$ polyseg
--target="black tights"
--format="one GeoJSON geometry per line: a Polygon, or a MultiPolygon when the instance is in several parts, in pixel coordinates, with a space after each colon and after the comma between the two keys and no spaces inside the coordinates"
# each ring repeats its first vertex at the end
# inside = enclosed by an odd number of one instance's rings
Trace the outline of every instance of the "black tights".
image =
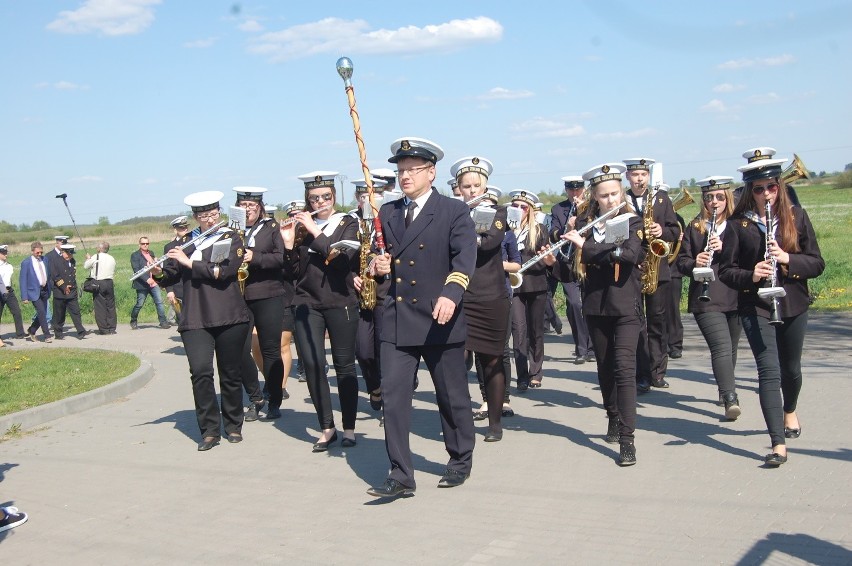
{"type": "MultiPolygon", "coordinates": [[[[502,406],[506,392],[506,375],[503,363],[503,355],[495,355],[476,353],[477,366],[481,365],[484,384],[484,396],[488,407],[489,429],[496,431],[501,429],[502,406]]],[[[473,352],[466,351],[465,356],[472,356],[473,352]]]]}

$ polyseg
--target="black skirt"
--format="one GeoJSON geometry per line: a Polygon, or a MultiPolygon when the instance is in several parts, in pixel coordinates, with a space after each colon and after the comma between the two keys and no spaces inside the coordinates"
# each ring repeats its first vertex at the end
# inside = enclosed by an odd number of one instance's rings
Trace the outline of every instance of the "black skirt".
{"type": "Polygon", "coordinates": [[[502,355],[504,349],[508,331],[510,302],[506,297],[487,301],[463,302],[464,311],[467,327],[467,333],[465,349],[474,352],[490,355],[502,355]]]}

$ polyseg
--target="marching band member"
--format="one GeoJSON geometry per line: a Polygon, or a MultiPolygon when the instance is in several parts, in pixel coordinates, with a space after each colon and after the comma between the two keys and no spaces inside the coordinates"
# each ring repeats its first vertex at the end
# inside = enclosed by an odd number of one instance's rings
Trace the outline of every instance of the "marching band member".
{"type": "MultiPolygon", "coordinates": [[[[167,315],[167,321],[172,324],[178,325],[180,318],[179,312],[182,302],[182,285],[177,285],[166,288],[166,294],[169,307],[167,315]]],[[[187,216],[183,215],[177,217],[171,221],[170,225],[174,231],[174,238],[164,245],[163,254],[165,254],[171,249],[180,245],[184,237],[189,231],[187,216]]]]}
{"type": "Polygon", "coordinates": [[[284,232],[285,265],[296,281],[296,290],[294,299],[297,349],[303,362],[310,396],[314,404],[322,434],[313,447],[313,452],[325,452],[338,438],[332,408],[329,384],[325,374],[325,336],[327,331],[330,339],[332,359],[336,374],[344,432],[342,446],[351,447],[356,445],[355,428],[358,398],[358,384],[355,366],[355,340],[358,322],[357,299],[350,265],[355,251],[349,248],[332,248],[342,240],[357,240],[358,222],[349,215],[335,212],[336,195],[335,184],[336,172],[318,171],[299,176],[305,186],[305,199],[311,208],[295,214],[299,227],[292,225],[284,232]]]}
{"type": "MultiPolygon", "coordinates": [[[[502,357],[509,329],[509,306],[505,272],[503,267],[502,246],[507,226],[506,207],[497,207],[489,224],[476,224],[477,238],[477,255],[475,268],[463,297],[463,308],[467,325],[465,348],[467,356],[476,355],[482,366],[489,424],[484,440],[488,442],[501,441],[503,434],[501,420],[506,381],[502,357]]],[[[488,159],[474,156],[460,159],[451,166],[451,173],[458,183],[459,189],[465,202],[488,192],[487,181],[493,170],[493,165],[488,159]]],[[[490,202],[480,206],[492,209],[490,202]]],[[[475,208],[470,214],[475,217],[477,212],[475,208]]]]}
{"type": "Polygon", "coordinates": [[[52,323],[54,328],[55,340],[63,340],[63,326],[65,321],[66,309],[70,314],[71,318],[77,332],[77,338],[82,339],[90,332],[83,327],[78,298],[79,294],[76,276],[75,244],[62,243],[60,247],[61,258],[54,261],[50,271],[53,285],[53,312],[52,323]]]}
{"type": "MultiPolygon", "coordinates": [[[[573,266],[575,262],[572,252],[571,256],[560,252],[552,269],[554,276],[562,285],[566,300],[566,313],[575,347],[575,364],[581,364],[594,359],[594,352],[586,322],[582,314],[582,298],[579,280],[573,266]]],[[[550,233],[550,240],[555,243],[564,233],[573,228],[578,213],[585,202],[584,195],[585,184],[581,176],[566,176],[562,178],[564,190],[568,198],[554,205],[551,210],[552,223],[550,233]]]]}
{"type": "MultiPolygon", "coordinates": [[[[670,267],[665,257],[659,262],[656,292],[642,295],[642,302],[645,321],[638,343],[637,387],[640,393],[650,391],[651,387],[668,388],[669,384],[665,379],[668,357],[668,341],[666,327],[665,307],[670,292],[668,286],[671,280],[670,267]]],[[[653,204],[653,220],[647,229],[643,228],[646,250],[651,240],[660,239],[671,244],[679,237],[679,227],[670,198],[665,191],[656,191],[653,204]]],[[[627,195],[636,213],[643,216],[650,194],[650,167],[656,160],[645,158],[634,158],[622,161],[627,168],[627,179],[630,185],[627,195]]]]}
{"type": "MultiPolygon", "coordinates": [[[[284,246],[277,222],[267,216],[263,201],[267,189],[259,187],[233,187],[236,194],[236,205],[246,211],[246,227],[244,237],[246,249],[243,259],[248,274],[244,282],[244,297],[251,314],[250,326],[256,329],[262,360],[261,368],[265,379],[265,388],[269,396],[266,419],[280,419],[280,407],[283,397],[283,388],[284,367],[281,355],[281,344],[285,290],[282,274],[284,262],[284,246]]],[[[252,337],[250,333],[247,339],[242,361],[244,386],[249,393],[251,403],[245,417],[246,422],[257,420],[259,410],[264,406],[263,397],[259,391],[253,397],[251,389],[258,389],[258,366],[251,355],[252,337]]]]}
{"type": "Polygon", "coordinates": [[[729,220],[734,208],[731,177],[712,176],[697,182],[701,188],[703,205],[700,214],[687,225],[676,266],[679,271],[687,276],[693,276],[695,268],[711,268],[714,274],[712,281],[707,281],[707,275],[690,280],[688,297],[688,312],[692,313],[701,332],[710,350],[712,370],[718,387],[719,398],[724,407],[726,419],[736,420],[741,413],[735,383],[735,371],[738,345],[741,329],[737,304],[738,290],[718,279],[719,264],[725,242],[733,228],[729,220]]]}
{"type": "Polygon", "coordinates": [[[739,290],[739,308],[743,328],[755,358],[758,372],[760,402],[772,444],[772,452],[764,457],[766,466],[777,467],[787,461],[786,438],[799,438],[801,425],[796,414],[797,402],[802,383],[801,358],[810,302],[807,280],[819,276],[825,267],[811,222],[803,207],[792,206],[780,165],[787,159],[772,159],[775,152],[772,148],[756,148],[743,153],[749,163],[738,169],[742,173],[745,187],[734,211],[732,245],[725,244],[722,252],[721,279],[739,290]],[[757,294],[767,281],[783,288],[785,297],[766,300],[757,294]],[[772,219],[765,218],[766,203],[770,205],[772,219]],[[767,233],[767,227],[771,222],[773,230],[767,233]]]}
{"type": "MultiPolygon", "coordinates": [[[[222,420],[229,443],[242,442],[243,409],[242,403],[241,356],[249,330],[249,312],[238,285],[237,274],[244,252],[240,239],[228,227],[222,227],[213,233],[182,250],[178,247],[170,249],[166,255],[169,259],[160,267],[153,267],[152,272],[160,285],[166,287],[177,284],[183,286],[183,304],[178,329],[185,349],[190,370],[197,421],[202,438],[197,450],[206,451],[217,445],[221,437],[222,420]],[[218,241],[230,242],[226,258],[213,257],[213,245],[218,241]],[[221,397],[221,418],[214,383],[213,360],[215,353],[221,397]]],[[[224,195],[216,190],[189,194],[183,202],[190,207],[202,233],[219,223],[220,213],[219,202],[224,195]]],[[[188,236],[184,236],[184,243],[190,241],[188,236]]]]}
{"type": "MultiPolygon", "coordinates": [[[[512,335],[513,339],[518,391],[523,392],[530,388],[541,388],[543,358],[544,354],[544,314],[547,298],[546,268],[556,263],[555,257],[551,254],[541,259],[538,263],[527,270],[519,287],[515,288],[512,304],[512,335]]],[[[539,202],[537,195],[527,190],[510,191],[511,207],[521,210],[521,218],[514,230],[522,260],[525,262],[547,247],[548,235],[545,227],[536,221],[535,205],[539,202]]]]}
{"type": "Polygon", "coordinates": [[[637,347],[641,326],[641,283],[639,267],[644,259],[642,243],[643,220],[634,213],[629,201],[618,216],[629,215],[629,237],[619,245],[605,242],[606,226],[596,225],[587,239],[576,231],[625,201],[625,193],[620,178],[626,167],[619,163],[609,163],[592,168],[582,176],[588,182],[591,193],[590,205],[577,219],[576,228],[561,237],[572,242],[585,270],[583,312],[587,322],[596,355],[598,376],[603,402],[608,418],[606,443],[620,443],[619,465],[628,466],[636,463],[634,436],[636,423],[636,387],[635,378],[637,347]]]}

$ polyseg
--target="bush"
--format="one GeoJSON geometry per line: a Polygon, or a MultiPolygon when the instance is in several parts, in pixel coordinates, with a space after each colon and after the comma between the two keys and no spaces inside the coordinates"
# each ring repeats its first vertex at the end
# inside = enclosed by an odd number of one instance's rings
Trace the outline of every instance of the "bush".
{"type": "Polygon", "coordinates": [[[842,173],[836,176],[834,180],[834,187],[839,189],[848,188],[852,188],[852,170],[847,170],[842,173]]]}

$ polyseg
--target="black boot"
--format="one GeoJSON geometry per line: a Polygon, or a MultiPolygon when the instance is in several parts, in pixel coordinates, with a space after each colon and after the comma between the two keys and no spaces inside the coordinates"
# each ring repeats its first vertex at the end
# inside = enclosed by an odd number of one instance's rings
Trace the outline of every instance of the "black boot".
{"type": "Polygon", "coordinates": [[[606,435],[605,442],[612,444],[618,443],[620,438],[620,434],[619,430],[620,424],[620,420],[618,416],[613,417],[609,417],[608,422],[608,426],[606,435]]]}
{"type": "Polygon", "coordinates": [[[722,398],[725,410],[725,417],[730,420],[736,420],[741,414],[741,410],[739,406],[737,394],[733,392],[730,392],[723,395],[722,398]]]}
{"type": "Polygon", "coordinates": [[[636,464],[636,454],[633,442],[622,442],[620,445],[620,451],[618,464],[623,467],[626,466],[630,466],[636,464]]]}

